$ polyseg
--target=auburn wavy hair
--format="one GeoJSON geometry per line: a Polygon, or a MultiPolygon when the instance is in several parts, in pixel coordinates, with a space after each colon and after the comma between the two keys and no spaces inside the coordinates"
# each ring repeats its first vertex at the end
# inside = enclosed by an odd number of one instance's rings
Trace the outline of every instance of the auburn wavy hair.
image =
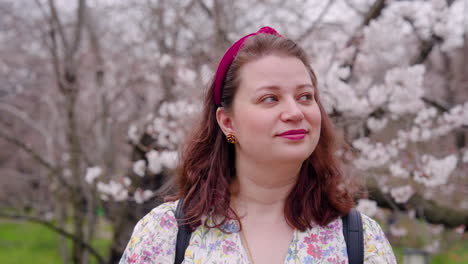
{"type": "MultiPolygon", "coordinates": [[[[176,182],[178,187],[178,192],[167,200],[174,200],[184,197],[184,202],[182,206],[185,218],[185,223],[193,229],[202,224],[209,228],[220,227],[230,220],[235,219],[240,223],[239,217],[231,207],[230,203],[231,191],[231,184],[236,177],[235,164],[235,151],[234,144],[230,144],[226,141],[225,136],[217,123],[216,114],[217,107],[214,103],[213,98],[214,80],[204,96],[203,110],[197,127],[193,129],[182,148],[176,182]],[[219,221],[203,221],[204,217],[215,218],[219,221]]],[[[315,89],[315,97],[321,113],[321,134],[317,145],[311,156],[303,162],[297,181],[287,197],[284,212],[287,223],[292,227],[302,231],[311,228],[312,224],[326,225],[336,218],[348,213],[353,205],[352,196],[345,186],[339,159],[335,154],[343,141],[338,140],[334,127],[319,99],[318,89],[315,89]]],[[[264,34],[260,34],[248,38],[243,45],[227,72],[223,85],[221,105],[228,110],[232,108],[233,99],[240,82],[239,69],[247,63],[270,54],[296,57],[303,62],[309,73],[313,84],[317,88],[317,80],[304,50],[291,40],[281,37],[264,34]]]]}

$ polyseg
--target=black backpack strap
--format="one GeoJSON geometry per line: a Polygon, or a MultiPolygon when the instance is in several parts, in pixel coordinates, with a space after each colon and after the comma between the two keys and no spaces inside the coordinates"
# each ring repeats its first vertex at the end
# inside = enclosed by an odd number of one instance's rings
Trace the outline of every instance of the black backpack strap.
{"type": "Polygon", "coordinates": [[[343,232],[346,244],[349,264],[360,264],[364,263],[364,252],[363,229],[361,215],[355,208],[352,208],[348,215],[342,216],[343,228],[343,232]]]}
{"type": "Polygon", "coordinates": [[[183,202],[183,198],[181,198],[178,203],[177,207],[176,208],[175,217],[178,223],[178,228],[176,244],[175,259],[175,264],[181,264],[184,259],[186,248],[187,250],[191,236],[191,231],[188,227],[188,226],[183,224],[182,220],[183,220],[184,216],[182,208],[183,202]]]}

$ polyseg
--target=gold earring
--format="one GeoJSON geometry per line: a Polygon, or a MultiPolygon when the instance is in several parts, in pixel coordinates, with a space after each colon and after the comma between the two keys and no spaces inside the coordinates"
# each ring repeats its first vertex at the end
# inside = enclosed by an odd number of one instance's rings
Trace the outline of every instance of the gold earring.
{"type": "Polygon", "coordinates": [[[226,137],[227,142],[232,144],[236,144],[237,142],[237,138],[232,134],[228,134],[226,137]]]}

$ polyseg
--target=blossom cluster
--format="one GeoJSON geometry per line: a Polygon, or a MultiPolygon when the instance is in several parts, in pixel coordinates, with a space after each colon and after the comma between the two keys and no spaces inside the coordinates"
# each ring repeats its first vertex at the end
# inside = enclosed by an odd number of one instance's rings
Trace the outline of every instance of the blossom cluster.
{"type": "Polygon", "coordinates": [[[360,199],[356,208],[358,211],[368,216],[372,217],[377,214],[378,210],[377,202],[376,202],[372,200],[364,199],[360,199]]]}
{"type": "Polygon", "coordinates": [[[128,177],[124,177],[121,181],[111,180],[107,183],[101,182],[97,182],[96,186],[97,190],[100,194],[101,199],[104,200],[109,200],[109,198],[111,198],[115,201],[124,201],[128,199],[128,187],[130,186],[131,182],[129,178],[128,177]]]}
{"type": "MultiPolygon", "coordinates": [[[[146,125],[144,130],[138,129],[137,125],[133,124],[129,126],[128,133],[128,137],[131,143],[138,144],[142,135],[141,133],[144,132],[153,137],[157,143],[158,149],[149,150],[145,155],[145,159],[135,161],[132,165],[132,170],[135,175],[143,177],[149,173],[155,175],[162,173],[165,170],[172,170],[177,166],[178,158],[177,147],[183,138],[186,128],[190,123],[186,121],[199,111],[199,107],[195,104],[181,100],[173,102],[163,102],[160,107],[156,117],[149,116],[149,121],[146,125]]],[[[103,200],[107,200],[111,198],[115,201],[122,201],[132,199],[138,203],[142,203],[150,199],[154,196],[154,191],[137,188],[134,193],[133,197],[129,197],[129,189],[131,182],[128,177],[124,177],[122,181],[116,181],[112,180],[106,183],[99,181],[96,183],[97,190],[103,200]]],[[[87,170],[85,178],[88,184],[92,184],[103,173],[100,167],[92,167],[87,170]]]]}
{"type": "Polygon", "coordinates": [[[457,159],[456,155],[450,155],[442,159],[438,159],[432,156],[428,155],[423,155],[421,159],[422,165],[422,170],[414,172],[414,180],[423,184],[428,187],[433,187],[441,185],[446,184],[450,175],[455,169],[457,165],[457,159]]]}
{"type": "Polygon", "coordinates": [[[409,185],[404,185],[406,186],[396,187],[391,189],[390,193],[391,195],[397,203],[404,203],[408,201],[414,193],[414,192],[413,188],[409,185]]]}
{"type": "Polygon", "coordinates": [[[160,151],[152,150],[148,152],[147,151],[146,156],[148,164],[147,166],[145,160],[139,160],[134,162],[133,167],[133,172],[137,175],[143,177],[146,173],[146,169],[148,169],[150,173],[155,174],[159,174],[165,169],[173,169],[176,167],[178,159],[178,155],[176,151],[166,151],[168,150],[160,151]]]}
{"type": "MultiPolygon", "coordinates": [[[[366,137],[359,138],[353,142],[353,147],[360,151],[360,156],[353,162],[357,167],[364,170],[381,167],[389,166],[392,173],[404,177],[408,176],[403,172],[398,172],[398,159],[400,152],[407,149],[409,143],[423,142],[431,140],[445,135],[457,128],[468,125],[468,102],[461,105],[457,105],[442,115],[437,115],[436,110],[432,107],[421,109],[415,117],[413,126],[407,130],[398,130],[396,138],[392,139],[386,144],[379,142],[373,143],[370,138],[366,137]]],[[[422,159],[423,163],[427,165],[427,157],[422,159]]],[[[450,160],[452,165],[454,157],[452,157],[450,160]]]]}

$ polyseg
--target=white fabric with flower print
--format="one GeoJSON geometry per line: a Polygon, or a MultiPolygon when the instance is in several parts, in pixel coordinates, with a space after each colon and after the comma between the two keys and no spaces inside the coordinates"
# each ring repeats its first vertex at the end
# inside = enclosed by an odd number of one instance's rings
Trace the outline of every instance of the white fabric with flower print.
{"type": "MultiPolygon", "coordinates": [[[[169,202],[158,206],[138,222],[119,264],[142,263],[162,263],[167,264],[174,263],[177,231],[177,225],[174,214],[178,202],[169,202]]],[[[306,264],[319,263],[348,263],[346,250],[346,246],[342,232],[342,224],[341,219],[337,219],[324,227],[316,226],[303,232],[295,230],[284,264],[302,263],[306,264]]],[[[206,263],[227,264],[234,263],[238,264],[249,263],[248,253],[244,249],[237,226],[234,221],[230,221],[222,228],[230,233],[225,233],[218,229],[209,229],[203,226],[198,227],[193,233],[185,255],[184,263],[206,263]]],[[[396,263],[392,249],[379,225],[369,217],[362,215],[364,234],[364,263],[396,263]]]]}

